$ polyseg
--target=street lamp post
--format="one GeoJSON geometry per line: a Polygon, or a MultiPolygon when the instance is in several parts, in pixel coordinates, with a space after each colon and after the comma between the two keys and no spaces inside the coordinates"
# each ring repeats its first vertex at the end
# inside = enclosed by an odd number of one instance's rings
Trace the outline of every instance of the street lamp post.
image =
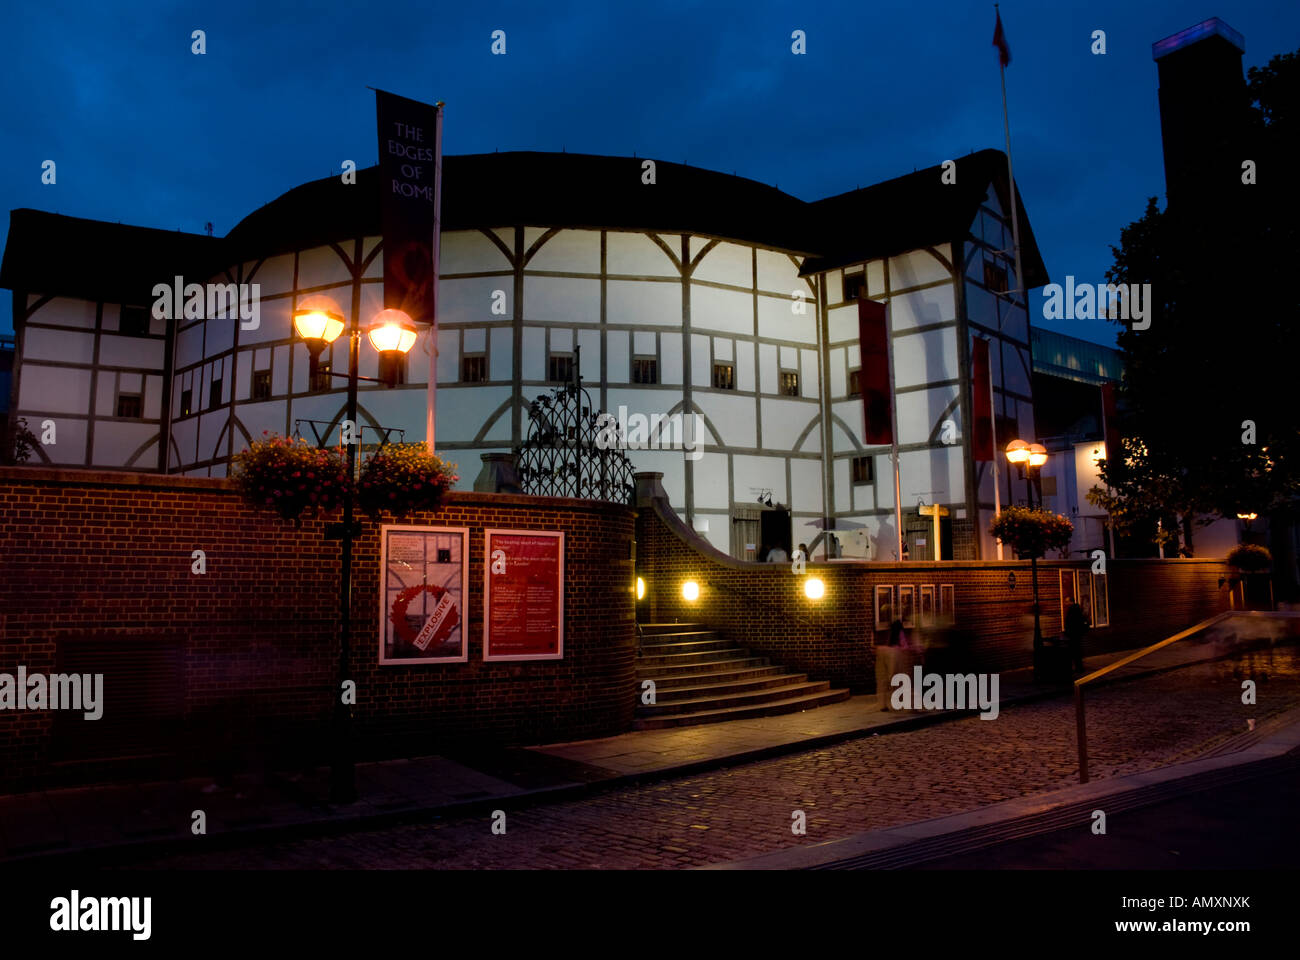
{"type": "MultiPolygon", "coordinates": [[[[1033,510],[1033,487],[1040,483],[1041,468],[1047,462],[1048,453],[1042,444],[1029,444],[1019,439],[1013,439],[1005,448],[1006,459],[1015,466],[1021,478],[1027,480],[1028,506],[1033,510]]],[[[1035,680],[1040,679],[1042,675],[1041,667],[1043,639],[1041,629],[1039,594],[1036,564],[1038,555],[1034,552],[1031,556],[1031,574],[1033,597],[1034,633],[1033,643],[1035,680]]],[[[1041,509],[1042,498],[1040,487],[1039,504],[1041,509]]]]}
{"type": "MultiPolygon", "coordinates": [[[[350,671],[351,617],[351,575],[354,531],[355,497],[351,491],[344,499],[342,528],[338,536],[342,546],[339,606],[340,612],[338,676],[338,687],[334,692],[330,794],[331,803],[350,803],[356,801],[354,735],[351,705],[343,700],[342,690],[350,671]]],[[[331,298],[317,294],[303,299],[294,311],[293,321],[296,332],[304,340],[311,357],[311,375],[318,374],[319,354],[343,332],[344,321],[340,308],[331,298]]],[[[349,367],[346,375],[330,371],[330,376],[346,376],[348,381],[345,420],[340,432],[347,430],[351,435],[350,442],[344,443],[348,482],[355,480],[357,447],[359,443],[357,423],[358,389],[360,379],[393,386],[390,380],[359,376],[359,287],[354,287],[353,307],[349,324],[349,367]]],[[[372,345],[390,362],[410,350],[416,338],[415,328],[406,313],[388,308],[378,314],[368,331],[372,345]]]]}

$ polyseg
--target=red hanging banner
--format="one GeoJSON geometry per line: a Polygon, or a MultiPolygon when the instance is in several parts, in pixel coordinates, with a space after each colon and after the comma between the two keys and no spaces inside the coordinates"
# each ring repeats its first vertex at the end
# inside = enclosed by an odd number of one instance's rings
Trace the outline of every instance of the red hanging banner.
{"type": "Polygon", "coordinates": [[[858,300],[860,353],[861,357],[860,384],[864,407],[864,443],[871,445],[884,445],[893,443],[888,337],[885,308],[883,303],[862,298],[858,300]]]}
{"type": "Polygon", "coordinates": [[[990,461],[994,460],[992,406],[991,373],[988,340],[976,338],[974,342],[971,386],[972,400],[972,453],[974,461],[990,461]]]}

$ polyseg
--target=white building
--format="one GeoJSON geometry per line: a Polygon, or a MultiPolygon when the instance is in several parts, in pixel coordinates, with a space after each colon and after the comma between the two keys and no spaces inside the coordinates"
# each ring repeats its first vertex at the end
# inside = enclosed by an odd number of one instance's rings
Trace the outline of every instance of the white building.
{"type": "MultiPolygon", "coordinates": [[[[643,159],[514,152],[445,158],[437,369],[437,450],[460,465],[461,487],[471,487],[483,453],[507,452],[527,436],[527,402],[566,378],[573,348],[581,345],[583,381],[602,410],[703,415],[707,433],[699,460],[671,450],[629,450],[636,469],[661,471],[674,507],[723,551],[747,557],[761,497],[791,507],[794,542],[817,543],[814,521],[835,522],[843,555],[894,560],[894,497],[889,448],[863,446],[856,298],[859,290],[891,307],[905,535],[911,559],[925,559],[933,548],[930,519],[917,516],[918,503],[944,505],[945,557],[992,557],[989,465],[972,461],[969,436],[972,338],[989,337],[999,437],[1034,435],[1029,326],[1013,265],[1004,154],[984,150],[956,161],[956,184],[944,184],[939,166],[811,204],[739,177],[659,161],[654,184],[642,183],[643,159]]],[[[307,420],[336,431],[345,404],[345,379],[308,380],[308,350],[294,336],[290,315],[298,298],[323,291],[365,321],[383,307],[377,175],[372,167],[349,186],[335,178],[304,184],[248,216],[222,239],[13,210],[0,284],[13,292],[17,351],[12,410],[32,426],[53,419],[58,441],[37,451],[43,463],[223,476],[230,457],[265,431],[313,436],[307,420]],[[175,278],[260,285],[257,326],[221,311],[200,319],[154,320],[152,288],[175,278]]],[[[359,416],[369,443],[379,427],[403,429],[407,440],[423,440],[430,337],[421,335],[394,389],[362,383],[359,416]]],[[[1048,281],[1021,203],[1022,257],[1030,289],[1048,281]]],[[[361,374],[376,376],[379,357],[362,338],[361,374]]],[[[346,336],[320,359],[346,371],[346,336]]]]}

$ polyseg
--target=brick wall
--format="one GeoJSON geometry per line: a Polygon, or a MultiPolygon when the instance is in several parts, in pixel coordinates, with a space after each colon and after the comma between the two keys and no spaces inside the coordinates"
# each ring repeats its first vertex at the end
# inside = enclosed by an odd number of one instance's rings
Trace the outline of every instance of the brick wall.
{"type": "MultiPolygon", "coordinates": [[[[874,689],[873,643],[886,638],[876,635],[873,604],[875,585],[915,585],[918,605],[921,585],[954,585],[957,626],[973,633],[973,655],[978,664],[993,671],[1031,665],[1032,659],[1032,569],[1028,560],[885,563],[875,562],[808,562],[805,575],[822,579],[826,595],[819,601],[808,600],[790,564],[749,563],[719,553],[681,521],[662,498],[647,494],[647,474],[641,474],[637,539],[637,575],[647,582],[646,596],[637,606],[641,622],[699,621],[793,669],[863,692],[874,689]],[[679,586],[690,578],[700,585],[700,599],[693,603],[684,600],[679,586]]],[[[1148,645],[1227,609],[1227,594],[1217,584],[1225,569],[1219,560],[1109,560],[1110,626],[1089,631],[1084,654],[1148,645]]],[[[1091,561],[1040,560],[1037,565],[1043,635],[1052,637],[1061,631],[1059,570],[1090,570],[1091,561]]]]}
{"type": "MultiPolygon", "coordinates": [[[[340,542],[324,539],[325,526],[340,514],[304,520],[300,527],[248,509],[224,480],[48,469],[0,468],[0,672],[56,672],[56,660],[90,641],[120,643],[124,653],[152,643],[179,651],[184,680],[183,715],[155,726],[154,759],[138,772],[156,772],[160,756],[178,773],[215,751],[235,752],[239,764],[320,759],[326,722],[337,692],[340,542]],[[206,551],[207,575],[190,572],[194,549],[206,551]]],[[[428,752],[473,742],[511,744],[581,739],[630,729],[635,700],[632,565],[634,510],[579,500],[454,492],[439,512],[411,516],[403,523],[470,527],[468,663],[378,666],[379,525],[364,518],[354,547],[352,677],[357,682],[356,720],[362,757],[428,752]],[[483,529],[489,527],[566,531],[564,659],[559,661],[482,662],[483,529]]],[[[53,713],[0,710],[0,789],[123,775],[131,762],[59,764],[53,713]]],[[[105,675],[105,720],[77,723],[108,723],[113,707],[113,677],[105,675]]],[[[76,733],[75,722],[60,714],[59,730],[76,733]]]]}

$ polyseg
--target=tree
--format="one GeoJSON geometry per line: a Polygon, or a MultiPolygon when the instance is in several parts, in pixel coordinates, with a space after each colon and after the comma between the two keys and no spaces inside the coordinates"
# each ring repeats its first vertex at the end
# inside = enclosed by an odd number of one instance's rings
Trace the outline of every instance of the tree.
{"type": "Polygon", "coordinates": [[[1294,521],[1300,489],[1300,435],[1292,397],[1300,346],[1300,292],[1290,279],[1300,255],[1296,224],[1297,190],[1292,172],[1300,126],[1300,57],[1288,53],[1248,72],[1249,104],[1240,155],[1255,164],[1256,182],[1208,185],[1205,195],[1161,211],[1151,197],[1142,218],[1124,227],[1107,280],[1117,284],[1151,284],[1150,326],[1142,330],[1123,320],[1117,342],[1126,359],[1116,426],[1125,440],[1124,450],[1101,463],[1101,478],[1110,490],[1096,489],[1088,499],[1111,509],[1117,527],[1180,526],[1190,553],[1193,518],[1234,517],[1240,512],[1266,513],[1277,527],[1294,521]]]}

